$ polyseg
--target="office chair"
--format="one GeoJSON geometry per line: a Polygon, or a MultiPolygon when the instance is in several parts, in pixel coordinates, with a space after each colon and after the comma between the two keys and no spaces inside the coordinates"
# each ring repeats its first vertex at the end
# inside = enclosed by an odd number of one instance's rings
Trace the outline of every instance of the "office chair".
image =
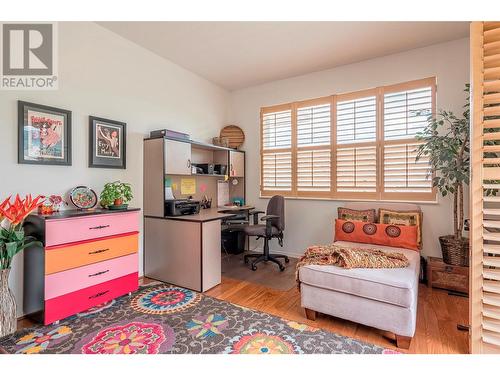
{"type": "Polygon", "coordinates": [[[258,215],[265,212],[261,211],[253,211],[249,213],[253,216],[253,225],[247,225],[242,227],[242,231],[247,235],[257,237],[257,239],[264,238],[263,254],[249,254],[244,256],[244,260],[246,264],[249,262],[249,258],[257,258],[250,264],[253,271],[257,270],[256,265],[263,261],[270,261],[276,263],[279,267],[280,271],[285,271],[285,266],[276,258],[283,258],[287,264],[289,260],[288,256],[277,254],[269,254],[269,241],[273,238],[277,238],[280,246],[283,246],[283,231],[285,227],[284,210],[284,197],[277,195],[271,198],[267,206],[266,215],[260,218],[261,221],[265,221],[266,224],[258,224],[258,215]]]}

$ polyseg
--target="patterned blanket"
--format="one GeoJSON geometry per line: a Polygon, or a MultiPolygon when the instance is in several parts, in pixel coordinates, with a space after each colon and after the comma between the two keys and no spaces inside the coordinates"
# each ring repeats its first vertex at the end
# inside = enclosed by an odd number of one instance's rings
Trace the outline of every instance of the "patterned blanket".
{"type": "Polygon", "coordinates": [[[333,265],[345,268],[404,268],[409,266],[409,262],[407,258],[404,254],[395,252],[384,252],[380,250],[342,246],[332,244],[320,246],[312,246],[308,248],[297,264],[296,269],[296,280],[300,287],[299,274],[299,268],[306,265],[333,265]]]}

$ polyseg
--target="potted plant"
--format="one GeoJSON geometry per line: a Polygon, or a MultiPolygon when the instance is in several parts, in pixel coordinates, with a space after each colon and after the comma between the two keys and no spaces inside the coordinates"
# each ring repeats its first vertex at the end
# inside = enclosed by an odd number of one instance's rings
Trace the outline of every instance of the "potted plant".
{"type": "MultiPolygon", "coordinates": [[[[454,233],[449,235],[439,237],[444,262],[453,265],[468,266],[469,256],[469,240],[463,236],[464,220],[464,203],[463,199],[464,185],[469,185],[470,167],[469,159],[470,143],[470,113],[469,96],[468,94],[461,118],[449,111],[441,110],[436,114],[431,114],[428,118],[428,124],[424,130],[417,135],[417,140],[424,142],[417,149],[417,160],[423,156],[429,157],[431,169],[434,174],[432,185],[437,188],[443,197],[453,194],[453,223],[454,233]]],[[[469,94],[469,85],[467,84],[464,91],[469,94]]]]}
{"type": "Polygon", "coordinates": [[[0,204],[0,337],[13,333],[17,328],[17,322],[16,305],[14,297],[9,287],[8,282],[13,257],[18,253],[27,247],[39,242],[30,240],[34,238],[25,235],[23,228],[23,223],[25,219],[31,212],[37,208],[40,203],[41,197],[33,199],[29,194],[22,200],[18,194],[12,203],[10,196],[0,204]]]}
{"type": "Polygon", "coordinates": [[[133,197],[131,186],[129,183],[123,183],[119,181],[114,181],[116,182],[106,183],[100,196],[101,205],[110,209],[123,209],[127,208],[128,204],[127,204],[133,197]]]}

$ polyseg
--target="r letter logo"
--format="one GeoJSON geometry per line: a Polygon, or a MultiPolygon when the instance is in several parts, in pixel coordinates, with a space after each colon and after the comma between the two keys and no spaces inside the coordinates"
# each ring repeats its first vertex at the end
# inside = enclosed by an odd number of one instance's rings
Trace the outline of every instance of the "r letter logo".
{"type": "Polygon", "coordinates": [[[0,60],[1,65],[0,88],[10,90],[50,90],[57,89],[57,69],[56,52],[57,50],[56,25],[51,23],[41,23],[19,24],[3,23],[1,29],[2,55],[0,60]]]}

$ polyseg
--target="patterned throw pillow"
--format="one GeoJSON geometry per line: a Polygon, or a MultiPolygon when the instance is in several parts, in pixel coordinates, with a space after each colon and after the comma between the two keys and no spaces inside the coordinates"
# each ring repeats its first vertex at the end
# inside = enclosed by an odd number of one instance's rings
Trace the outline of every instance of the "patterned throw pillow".
{"type": "Polygon", "coordinates": [[[360,210],[356,210],[342,207],[338,207],[338,218],[344,220],[371,222],[371,223],[375,222],[375,216],[376,212],[375,209],[360,210]]]}
{"type": "Polygon", "coordinates": [[[371,223],[365,223],[358,221],[349,221],[336,219],[335,226],[335,241],[345,241],[386,246],[404,248],[418,251],[417,240],[417,227],[413,226],[371,223]]]}
{"type": "Polygon", "coordinates": [[[420,250],[422,249],[422,222],[423,216],[421,211],[398,211],[379,208],[379,222],[385,224],[417,226],[417,243],[420,250]]]}

